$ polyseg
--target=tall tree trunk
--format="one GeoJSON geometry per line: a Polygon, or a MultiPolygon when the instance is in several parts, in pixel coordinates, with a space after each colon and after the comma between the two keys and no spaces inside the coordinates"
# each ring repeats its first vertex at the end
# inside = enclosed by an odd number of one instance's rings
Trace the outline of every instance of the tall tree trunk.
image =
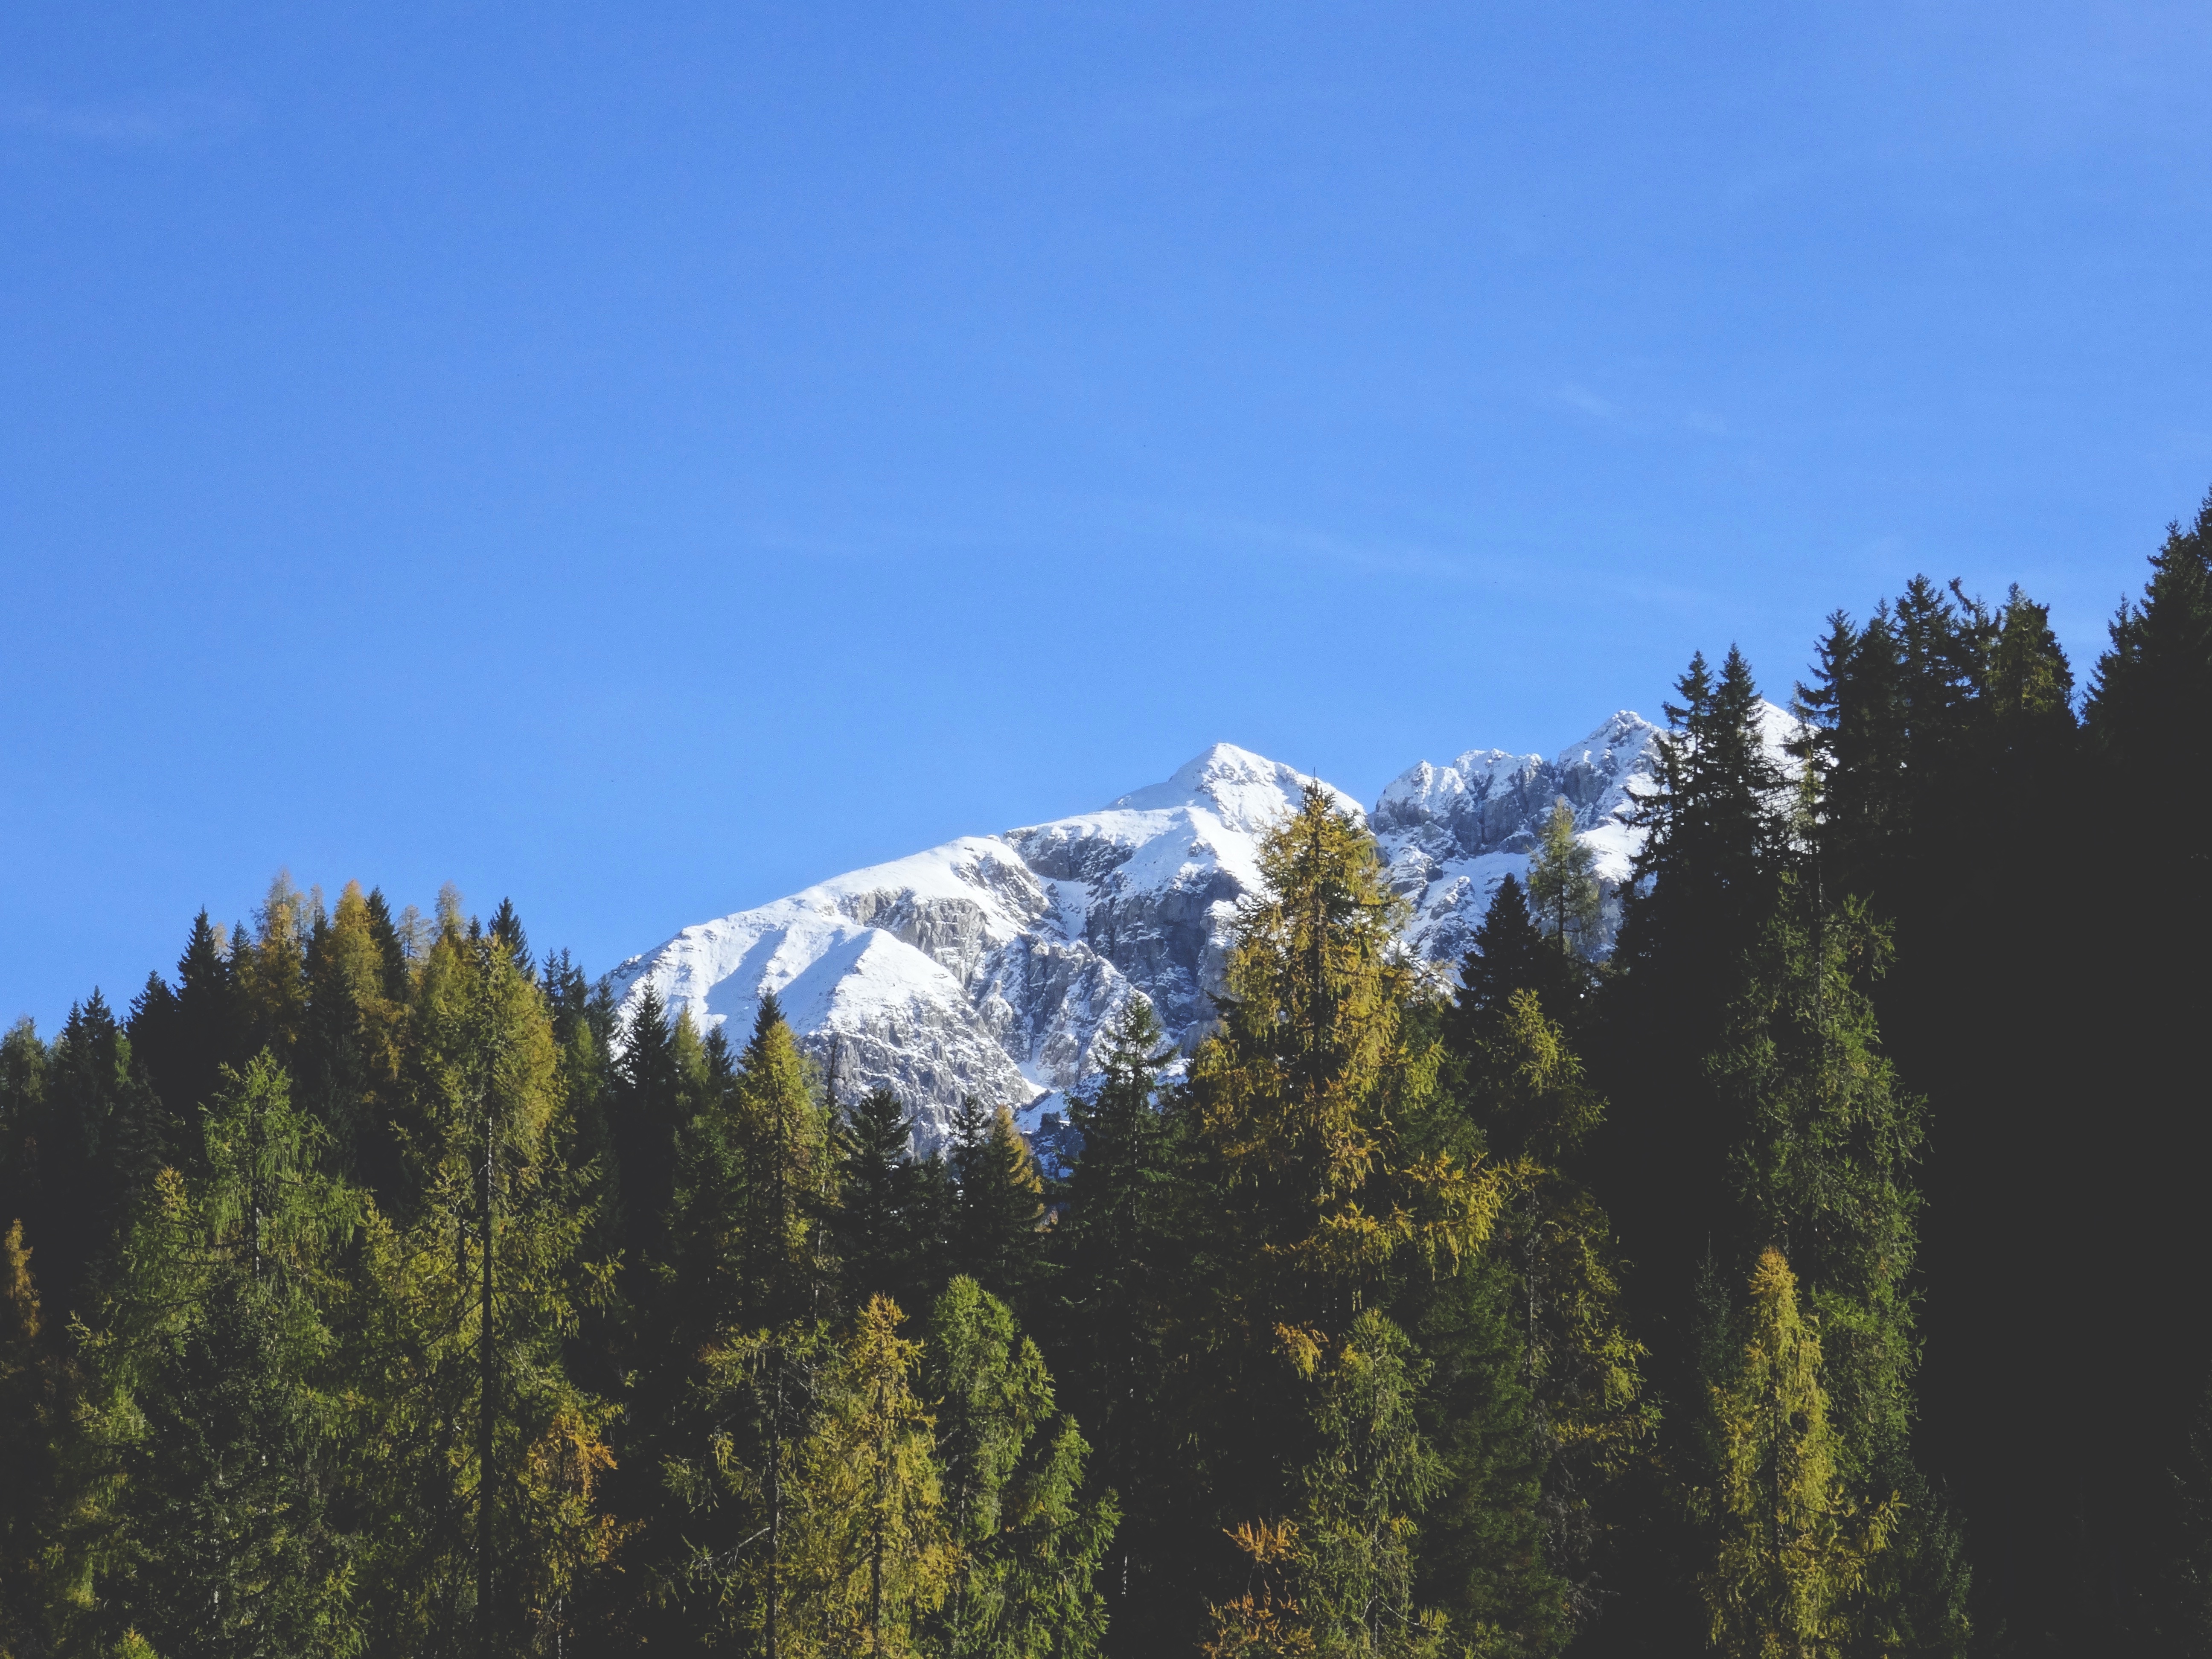
{"type": "Polygon", "coordinates": [[[488,1104],[485,1113],[483,1158],[479,1178],[481,1266],[479,1463],[478,1616],[482,1653],[489,1659],[494,1651],[494,1491],[493,1471],[495,1403],[493,1303],[494,1277],[493,1242],[493,1124],[488,1104]]]}

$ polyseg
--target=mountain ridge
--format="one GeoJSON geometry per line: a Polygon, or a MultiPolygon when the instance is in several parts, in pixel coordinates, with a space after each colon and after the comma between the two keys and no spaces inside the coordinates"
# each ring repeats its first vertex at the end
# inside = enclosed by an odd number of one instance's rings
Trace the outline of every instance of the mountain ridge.
{"type": "MultiPolygon", "coordinates": [[[[822,1056],[836,1043],[841,1081],[854,1091],[888,1085],[908,1104],[921,1145],[941,1144],[963,1094],[1014,1109],[1030,1127],[1056,1099],[1097,1072],[1097,1046],[1108,1023],[1133,996],[1147,999],[1182,1054],[1192,1053],[1211,1022],[1238,902],[1257,888],[1260,838],[1316,782],[1375,830],[1391,884],[1410,903],[1407,948],[1443,969],[1456,965],[1504,876],[1524,873],[1536,832],[1557,799],[1567,800],[1602,886],[1601,949],[1618,925],[1620,890],[1641,836],[1631,822],[1637,798],[1652,778],[1659,727],[1625,709],[1553,757],[1471,748],[1446,765],[1419,761],[1385,787],[1371,811],[1327,782],[1229,743],[1214,743],[1160,782],[1123,793],[1097,811],[945,843],[818,883],[781,899],[693,926],[619,965],[611,976],[624,1019],[650,984],[670,1009],[688,1008],[702,1029],[726,1021],[749,1030],[763,988],[773,990],[801,1044],[822,1056]]],[[[1790,717],[1767,705],[1768,742],[1778,746],[1790,717]]]]}

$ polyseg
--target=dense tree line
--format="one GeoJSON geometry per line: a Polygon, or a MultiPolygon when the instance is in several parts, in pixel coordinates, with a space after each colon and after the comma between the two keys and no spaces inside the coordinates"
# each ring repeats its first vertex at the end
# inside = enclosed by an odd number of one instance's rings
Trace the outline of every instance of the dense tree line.
{"type": "Polygon", "coordinates": [[[19,1022],[0,1048],[0,1655],[603,1654],[1328,1656],[2194,1654],[2212,1650],[2212,1327],[2195,1302],[2212,1264],[2196,1054],[2212,736],[2212,506],[2171,533],[2081,696],[2042,608],[2016,590],[1997,608],[1924,580],[1818,640],[1782,753],[1745,659],[1695,658],[1679,685],[1616,950],[1599,961],[1600,890],[1563,805],[1449,975],[1396,947],[1405,913],[1364,827],[1316,790],[1267,839],[1205,1041],[1176,1055],[1139,998],[1111,1025],[1103,1074],[1073,1101],[1073,1166],[1041,1170],[1005,1108],[967,1102],[947,1146],[925,1153],[897,1097],[842,1087],[837,1052],[804,1053],[769,995],[749,1031],[705,1030],[643,993],[625,1013],[565,955],[538,961],[511,905],[477,921],[449,890],[427,918],[350,884],[330,904],[279,879],[249,926],[196,920],[178,963],[119,1012],[94,991],[50,1040],[19,1022]]]}

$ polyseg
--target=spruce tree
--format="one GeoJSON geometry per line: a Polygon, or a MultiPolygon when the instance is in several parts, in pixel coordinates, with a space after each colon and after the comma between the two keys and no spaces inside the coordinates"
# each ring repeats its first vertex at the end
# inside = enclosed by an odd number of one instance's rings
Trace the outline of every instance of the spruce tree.
{"type": "Polygon", "coordinates": [[[642,1295],[649,1262],[665,1252],[665,1224],[674,1187],[678,1139],[684,1121],[684,1079],[678,1052],[678,1022],[670,1019],[656,989],[649,982],[642,987],[623,1030],[622,1049],[615,1068],[610,1111],[612,1147],[617,1172],[625,1254],[625,1275],[632,1297],[642,1295]]]}
{"type": "Polygon", "coordinates": [[[1158,1601],[1152,1589],[1184,1474],[1168,1429],[1169,1355],[1163,1340],[1183,1282],[1178,1223],[1185,1210],[1173,1119],[1158,1099],[1160,1071],[1173,1056],[1148,1001],[1133,997],[1106,1031],[1102,1075],[1091,1089],[1071,1097],[1070,1116],[1082,1142],[1047,1241],[1054,1264],[1049,1347],[1062,1396],[1097,1450],[1092,1465],[1097,1484],[1118,1492],[1124,1515],[1102,1583],[1111,1607],[1116,1644],[1153,1641],[1149,1616],[1158,1601]]]}
{"type": "Polygon", "coordinates": [[[130,1627],[164,1656],[279,1655],[348,1649],[359,1640],[361,1613],[349,1592],[363,1541],[342,1497],[350,1485],[343,1459],[364,1425],[346,1421],[347,1380],[335,1370],[343,1289],[342,1249],[361,1214],[356,1195],[318,1171],[320,1130],[291,1100],[288,1078],[266,1053],[233,1080],[205,1115],[205,1177],[190,1181],[167,1171],[149,1210],[134,1224],[86,1344],[93,1436],[108,1459],[113,1483],[101,1520],[110,1534],[95,1583],[112,1640],[130,1627]]]}
{"type": "Polygon", "coordinates": [[[74,1005],[45,1060],[20,1182],[27,1239],[40,1254],[41,1283],[47,1306],[55,1312],[88,1313],[91,1306],[93,1274],[161,1168],[164,1137],[160,1105],[133,1057],[131,1044],[97,988],[82,1003],[74,1005]]]}
{"type": "Polygon", "coordinates": [[[1535,993],[1547,1014],[1576,1030],[1583,1024],[1595,979],[1582,959],[1550,944],[1532,919],[1525,891],[1518,880],[1508,872],[1494,891],[1460,969],[1460,983],[1445,1029],[1449,1040],[1459,1053],[1471,1053],[1490,1025],[1504,1014],[1516,992],[1535,993]]]}
{"type": "Polygon", "coordinates": [[[957,1118],[949,1164],[958,1196],[953,1221],[952,1258],[957,1270],[975,1279],[993,1293],[1025,1308],[1028,1291],[1041,1266],[1039,1233],[1044,1221],[1043,1181],[1008,1108],[987,1112],[973,1097],[966,1097],[957,1118]]]}
{"type": "Polygon", "coordinates": [[[965,1276],[954,1278],[932,1312],[921,1375],[936,1413],[936,1445],[948,1528],[957,1561],[941,1611],[930,1623],[933,1649],[945,1654],[1085,1655],[1095,1652],[1105,1626],[1104,1601],[1092,1583],[1117,1522],[1114,1502],[1080,1498],[1087,1447],[1072,1419],[1056,1410],[1052,1381],[1035,1343],[1019,1334],[1006,1304],[965,1276]]]}
{"type": "Polygon", "coordinates": [[[882,1085],[867,1091],[837,1124],[838,1203],[830,1221],[845,1305],[858,1310],[879,1294],[902,1306],[927,1304],[921,1291],[936,1266],[927,1237],[917,1237],[924,1225],[922,1182],[928,1178],[912,1151],[913,1119],[894,1092],[882,1085]]]}

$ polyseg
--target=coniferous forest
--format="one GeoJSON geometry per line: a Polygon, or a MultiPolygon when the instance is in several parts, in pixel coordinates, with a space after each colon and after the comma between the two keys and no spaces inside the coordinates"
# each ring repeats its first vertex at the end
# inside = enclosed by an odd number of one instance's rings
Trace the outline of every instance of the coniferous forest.
{"type": "Polygon", "coordinates": [[[19,1022],[0,1049],[0,1654],[190,1656],[722,1653],[773,1656],[1724,1656],[2196,1655],[2212,1651],[2212,1109],[2203,1075],[2212,738],[2212,502],[2166,540],[2080,680],[2030,596],[1993,604],[1929,580],[1826,625],[1804,663],[1763,686],[1733,648],[1682,674],[1616,950],[1595,962],[1598,890],[1563,814],[1451,975],[1395,949],[1400,909],[1364,827],[1316,790],[1265,846],[1266,892],[1242,912],[1213,1032],[1179,1070],[1141,1005],[1119,1019],[1103,1078],[1075,1103],[1073,1164],[1041,1170],[1004,1109],[971,1101],[942,1152],[916,1157],[899,1100],[841,1087],[835,1055],[803,1053],[770,999],[750,1030],[700,1030],[647,998],[620,1027],[606,984],[532,943],[511,905],[479,919],[449,889],[427,916],[350,883],[329,901],[278,880],[248,922],[192,921],[176,963],[122,1000],[89,991],[51,1037],[19,1022]],[[1804,721],[1786,761],[1761,746],[1761,691],[1804,721]]]}

